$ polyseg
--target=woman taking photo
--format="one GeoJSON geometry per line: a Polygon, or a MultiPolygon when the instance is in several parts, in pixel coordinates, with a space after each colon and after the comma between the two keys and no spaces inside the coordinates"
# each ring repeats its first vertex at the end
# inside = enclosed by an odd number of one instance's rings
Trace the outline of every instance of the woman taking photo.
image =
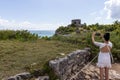
{"type": "Polygon", "coordinates": [[[110,33],[106,33],[103,35],[101,35],[104,41],[103,43],[101,42],[96,42],[94,38],[96,34],[97,36],[97,33],[95,32],[93,32],[92,35],[92,42],[97,46],[99,46],[100,50],[98,57],[98,61],[97,66],[99,67],[100,71],[100,80],[104,80],[104,73],[105,75],[105,80],[109,80],[109,68],[111,68],[111,61],[110,54],[112,46],[112,44],[109,39],[110,39],[110,33]]]}

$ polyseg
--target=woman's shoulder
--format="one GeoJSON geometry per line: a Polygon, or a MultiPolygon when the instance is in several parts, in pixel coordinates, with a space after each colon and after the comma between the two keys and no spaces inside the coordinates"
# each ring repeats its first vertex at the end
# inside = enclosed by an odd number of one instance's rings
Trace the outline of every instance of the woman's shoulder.
{"type": "Polygon", "coordinates": [[[99,42],[94,41],[96,42],[93,43],[97,46],[100,46],[104,44],[105,43],[99,42]]]}
{"type": "Polygon", "coordinates": [[[112,44],[111,40],[110,42],[109,40],[109,44],[112,44]]]}
{"type": "Polygon", "coordinates": [[[112,47],[112,42],[110,40],[108,44],[109,45],[112,47]]]}

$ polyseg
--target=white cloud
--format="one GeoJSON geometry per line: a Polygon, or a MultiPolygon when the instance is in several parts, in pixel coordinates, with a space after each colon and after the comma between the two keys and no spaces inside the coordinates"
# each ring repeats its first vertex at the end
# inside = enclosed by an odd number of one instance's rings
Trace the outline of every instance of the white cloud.
{"type": "Polygon", "coordinates": [[[103,10],[99,10],[101,11],[98,11],[90,13],[91,18],[93,22],[94,23],[101,22],[101,21],[103,18],[103,12],[104,14],[103,10]]]}
{"type": "MultiPolygon", "coordinates": [[[[0,29],[4,29],[17,30],[23,29],[28,30],[53,30],[57,29],[60,25],[60,24],[47,24],[49,23],[41,24],[35,24],[28,21],[18,22],[14,20],[10,20],[2,19],[0,16],[0,29]]],[[[63,24],[61,24],[61,25],[62,25],[63,24]]]]}
{"type": "Polygon", "coordinates": [[[113,22],[113,21],[117,19],[120,20],[120,0],[106,0],[104,3],[104,8],[100,10],[92,12],[90,15],[92,18],[93,21],[94,19],[94,22],[104,23],[108,23],[108,24],[113,22]]]}
{"type": "Polygon", "coordinates": [[[104,3],[105,5],[104,10],[108,11],[107,12],[107,19],[111,19],[109,18],[116,19],[120,19],[120,0],[108,0],[104,3]]]}

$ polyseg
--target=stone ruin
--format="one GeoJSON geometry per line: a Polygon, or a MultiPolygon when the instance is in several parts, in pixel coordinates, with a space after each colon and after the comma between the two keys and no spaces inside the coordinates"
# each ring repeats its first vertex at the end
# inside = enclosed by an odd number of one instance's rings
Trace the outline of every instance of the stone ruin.
{"type": "Polygon", "coordinates": [[[72,21],[71,19],[71,24],[74,24],[76,26],[81,27],[82,23],[81,25],[81,20],[79,19],[73,19],[72,21]]]}
{"type": "Polygon", "coordinates": [[[87,50],[76,50],[78,51],[74,51],[63,58],[59,58],[54,60],[51,60],[49,63],[50,67],[54,70],[55,74],[61,79],[59,80],[70,80],[71,77],[75,75],[75,73],[79,72],[86,64],[89,60],[90,52],[87,50]]]}

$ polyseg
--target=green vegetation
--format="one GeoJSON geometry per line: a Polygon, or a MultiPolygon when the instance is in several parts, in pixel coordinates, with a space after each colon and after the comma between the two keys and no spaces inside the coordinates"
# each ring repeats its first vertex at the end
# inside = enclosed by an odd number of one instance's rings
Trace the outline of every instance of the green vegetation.
{"type": "Polygon", "coordinates": [[[27,41],[23,42],[18,40],[1,40],[0,43],[0,80],[1,80],[1,78],[17,74],[18,73],[26,71],[30,71],[31,73],[35,75],[36,71],[36,70],[40,72],[37,72],[42,75],[47,73],[51,75],[54,79],[52,72],[51,74],[50,69],[47,65],[48,65],[48,61],[52,59],[55,59],[57,57],[63,57],[59,54],[61,53],[68,54],[68,53],[77,49],[79,49],[79,46],[73,44],[61,42],[59,41],[53,41],[41,40],[37,40],[33,42],[34,41],[30,42],[32,41],[27,41]]]}
{"type": "Polygon", "coordinates": [[[0,30],[0,40],[13,40],[13,39],[22,41],[26,41],[37,40],[38,39],[38,35],[36,34],[32,34],[26,30],[16,30],[18,31],[10,30],[0,30]]]}
{"type": "MultiPolygon", "coordinates": [[[[120,40],[119,42],[120,36],[120,23],[119,21],[115,21],[113,24],[109,24],[103,25],[98,24],[98,23],[90,25],[85,25],[81,27],[83,28],[80,28],[76,27],[76,31],[78,28],[79,32],[80,32],[79,34],[76,32],[75,31],[73,32],[69,31],[71,32],[66,32],[70,34],[68,35],[65,34],[67,33],[63,34],[65,33],[55,35],[51,38],[54,40],[58,40],[64,42],[66,42],[78,45],[82,48],[86,47],[90,47],[91,49],[92,57],[90,58],[93,58],[98,52],[99,51],[97,47],[95,47],[91,41],[91,35],[93,31],[97,31],[102,33],[109,32],[111,35],[111,41],[113,44],[113,48],[112,50],[113,56],[116,62],[120,62],[120,48],[119,44],[120,46],[120,40]]],[[[100,36],[96,36],[96,40],[98,41],[102,41],[100,36]]],[[[60,30],[63,30],[64,33],[64,29],[63,29],[58,28],[57,31],[58,32],[63,32],[60,30]]],[[[61,28],[65,28],[67,27],[63,27],[61,28]]],[[[71,28],[70,26],[69,28],[71,28]]]]}
{"type": "Polygon", "coordinates": [[[61,26],[57,29],[55,33],[62,34],[62,35],[67,34],[71,34],[69,33],[75,32],[76,28],[74,25],[68,27],[67,25],[66,27],[62,26],[61,26]]]}

